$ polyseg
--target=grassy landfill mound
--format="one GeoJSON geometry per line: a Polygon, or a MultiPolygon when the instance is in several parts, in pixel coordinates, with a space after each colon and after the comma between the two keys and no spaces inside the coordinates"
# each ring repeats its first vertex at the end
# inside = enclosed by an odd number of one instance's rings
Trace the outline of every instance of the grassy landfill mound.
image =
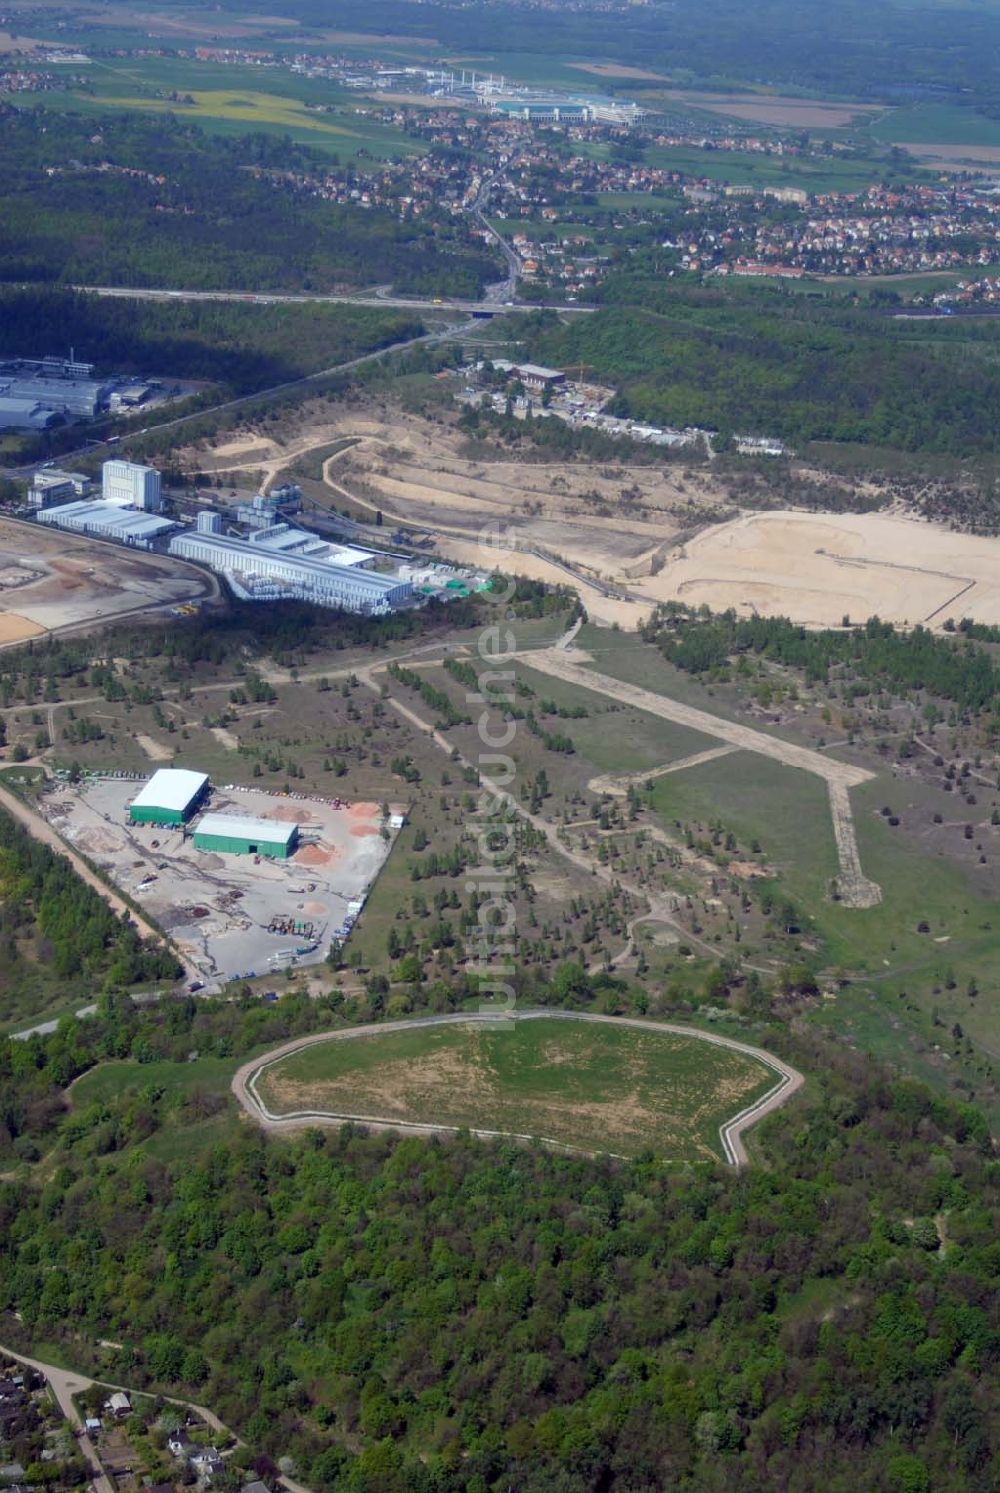
{"type": "Polygon", "coordinates": [[[407,1125],[479,1129],[520,1136],[529,1135],[575,1149],[631,1155],[651,1148],[671,1160],[709,1159],[720,1155],[719,1126],[775,1088],[775,1075],[748,1054],[676,1032],[569,1021],[555,1016],[486,1025],[460,1021],[315,1043],[263,1066],[249,1084],[268,1114],[278,1118],[303,1114],[376,1119],[407,1125]]]}

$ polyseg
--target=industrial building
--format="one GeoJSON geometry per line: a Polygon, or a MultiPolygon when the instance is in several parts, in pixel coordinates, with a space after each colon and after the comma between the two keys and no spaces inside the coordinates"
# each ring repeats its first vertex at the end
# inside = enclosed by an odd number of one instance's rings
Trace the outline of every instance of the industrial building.
{"type": "Polygon", "coordinates": [[[297,824],[265,819],[215,813],[210,813],[203,816],[193,831],[193,843],[197,849],[225,854],[256,855],[277,859],[287,859],[296,849],[298,838],[297,824]]]}
{"type": "Polygon", "coordinates": [[[37,522],[64,529],[91,537],[106,539],[137,548],[150,549],[157,538],[177,527],[173,521],[150,513],[144,513],[102,501],[86,501],[79,500],[57,506],[40,508],[35,516],[37,522]]]}
{"type": "Polygon", "coordinates": [[[267,493],[257,493],[250,502],[238,504],[236,511],[236,519],[242,525],[251,529],[269,528],[276,523],[280,511],[291,512],[298,511],[302,505],[302,491],[300,485],[293,483],[285,483],[274,487],[267,493]]]}
{"type": "Polygon", "coordinates": [[[246,600],[299,600],[365,615],[383,615],[413,602],[413,584],[398,577],[369,570],[358,564],[342,564],[328,557],[343,552],[307,534],[308,546],[294,545],[292,554],[267,542],[268,530],[262,530],[249,541],[198,532],[177,534],[170,542],[169,554],[202,564],[225,577],[236,594],[246,600]]]}
{"type": "Polygon", "coordinates": [[[14,396],[4,391],[4,386],[0,382],[0,430],[17,430],[40,431],[48,429],[62,421],[58,411],[34,399],[14,396]]]}
{"type": "Polygon", "coordinates": [[[375,553],[356,546],[333,544],[310,532],[295,528],[285,523],[277,523],[252,533],[249,537],[249,543],[274,552],[306,556],[310,558],[322,560],[330,564],[352,567],[373,568],[377,558],[375,553]]]}
{"type": "Polygon", "coordinates": [[[132,824],[181,825],[188,820],[205,798],[209,782],[207,774],[185,769],[159,769],[147,782],[130,805],[129,816],[132,824]]]}
{"type": "Polygon", "coordinates": [[[526,389],[539,392],[562,385],[567,379],[564,371],[530,363],[516,364],[504,359],[494,359],[493,364],[494,369],[521,381],[526,389]]]}
{"type": "Polygon", "coordinates": [[[48,507],[87,497],[91,487],[91,478],[85,474],[63,470],[47,466],[35,473],[28,491],[28,501],[31,506],[38,508],[48,507]]]}
{"type": "Polygon", "coordinates": [[[155,468],[119,459],[105,461],[102,466],[102,497],[104,502],[121,507],[133,507],[145,513],[159,513],[162,507],[161,475],[155,468]]]}
{"type": "MultiPolygon", "coordinates": [[[[95,380],[93,365],[55,357],[46,357],[39,360],[16,359],[4,361],[0,366],[0,403],[34,406],[48,412],[49,417],[61,417],[68,420],[91,419],[107,402],[115,381],[95,380]]],[[[0,423],[4,422],[4,414],[0,409],[0,423]]]]}

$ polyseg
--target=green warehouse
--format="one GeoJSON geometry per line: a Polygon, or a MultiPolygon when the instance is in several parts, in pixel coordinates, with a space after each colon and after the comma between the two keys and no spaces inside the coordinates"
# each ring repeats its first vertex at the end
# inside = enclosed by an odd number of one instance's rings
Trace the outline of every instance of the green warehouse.
{"type": "Polygon", "coordinates": [[[160,769],[148,780],[130,806],[129,817],[132,824],[181,825],[188,820],[203,800],[208,790],[208,778],[206,774],[182,769],[160,769]]]}
{"type": "Polygon", "coordinates": [[[198,849],[229,854],[257,855],[286,860],[294,851],[297,844],[298,830],[295,824],[264,819],[211,813],[202,818],[193,832],[193,843],[198,849]]]}

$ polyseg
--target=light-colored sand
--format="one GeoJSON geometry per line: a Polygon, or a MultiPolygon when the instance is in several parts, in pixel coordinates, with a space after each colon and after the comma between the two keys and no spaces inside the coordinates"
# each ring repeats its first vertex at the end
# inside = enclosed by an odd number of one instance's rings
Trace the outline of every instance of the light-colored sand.
{"type": "Polygon", "coordinates": [[[173,756],[172,750],[148,735],[138,733],[135,739],[145,754],[150,760],[158,762],[170,761],[173,756]]]}
{"type": "Polygon", "coordinates": [[[992,625],[1000,624],[1000,540],[952,532],[934,525],[898,516],[788,512],[752,514],[705,530],[681,550],[671,552],[660,574],[642,579],[642,595],[720,610],[731,607],[741,614],[784,615],[810,626],[838,626],[846,614],[856,623],[875,615],[898,624],[937,626],[966,617],[992,625]]]}
{"type": "Polygon", "coordinates": [[[0,644],[7,644],[22,641],[42,634],[48,630],[42,625],[16,613],[0,614],[0,644]]]}

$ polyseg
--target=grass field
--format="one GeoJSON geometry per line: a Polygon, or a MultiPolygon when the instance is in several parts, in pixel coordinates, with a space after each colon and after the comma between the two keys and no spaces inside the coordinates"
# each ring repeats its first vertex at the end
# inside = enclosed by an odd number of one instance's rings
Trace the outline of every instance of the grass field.
{"type": "Polygon", "coordinates": [[[649,1148],[671,1161],[705,1159],[721,1155],[718,1126],[773,1086],[775,1076],[754,1059],[690,1036],[544,1018],[489,1028],[471,1024],[407,1030],[314,1045],[265,1069],[256,1087],[273,1114],[307,1110],[533,1135],[582,1150],[634,1154],[649,1148]]]}
{"type": "Polygon", "coordinates": [[[870,126],[870,134],[881,142],[908,142],[916,144],[1000,145],[1000,121],[988,117],[971,108],[945,104],[921,104],[906,108],[892,109],[875,119],[870,126]]]}

